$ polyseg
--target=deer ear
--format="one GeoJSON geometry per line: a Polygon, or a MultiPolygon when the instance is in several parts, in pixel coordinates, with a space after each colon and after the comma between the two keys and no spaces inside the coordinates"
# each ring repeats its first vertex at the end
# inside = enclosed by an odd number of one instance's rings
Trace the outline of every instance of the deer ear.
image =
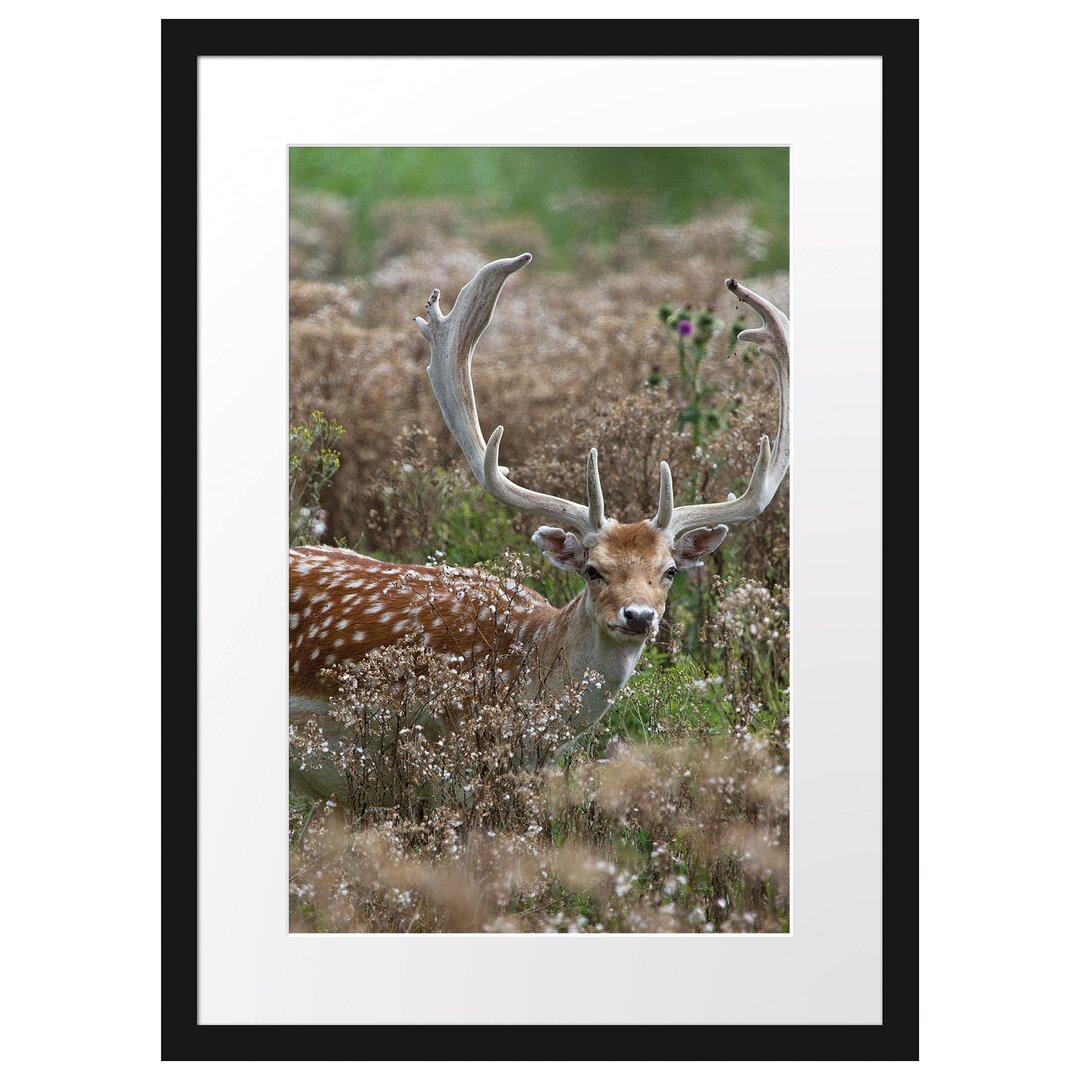
{"type": "Polygon", "coordinates": [[[587,553],[578,537],[559,528],[545,526],[540,528],[534,533],[532,538],[542,549],[545,556],[559,569],[581,572],[587,560],[587,553]]]}
{"type": "Polygon", "coordinates": [[[720,546],[728,533],[728,526],[719,525],[715,527],[695,529],[683,535],[674,545],[673,556],[680,569],[702,565],[700,559],[720,546]]]}

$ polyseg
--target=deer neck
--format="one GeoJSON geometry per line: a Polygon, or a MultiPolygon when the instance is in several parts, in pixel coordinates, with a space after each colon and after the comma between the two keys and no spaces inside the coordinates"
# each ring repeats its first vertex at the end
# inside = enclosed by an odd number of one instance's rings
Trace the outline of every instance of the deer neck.
{"type": "Polygon", "coordinates": [[[601,686],[591,683],[587,691],[583,708],[583,719],[590,723],[600,719],[609,707],[609,702],[623,687],[634,671],[644,647],[644,641],[638,643],[617,641],[607,634],[589,612],[582,592],[565,607],[559,610],[552,620],[549,639],[553,646],[542,659],[549,682],[552,677],[564,678],[567,683],[580,683],[587,671],[599,673],[601,686]]]}

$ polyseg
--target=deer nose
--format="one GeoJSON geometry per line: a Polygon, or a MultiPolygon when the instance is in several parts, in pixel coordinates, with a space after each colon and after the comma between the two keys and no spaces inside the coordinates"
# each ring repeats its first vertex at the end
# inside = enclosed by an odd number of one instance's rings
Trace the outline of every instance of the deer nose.
{"type": "Polygon", "coordinates": [[[635,633],[645,633],[651,628],[656,616],[654,609],[646,607],[627,606],[623,608],[622,613],[627,629],[635,633]]]}

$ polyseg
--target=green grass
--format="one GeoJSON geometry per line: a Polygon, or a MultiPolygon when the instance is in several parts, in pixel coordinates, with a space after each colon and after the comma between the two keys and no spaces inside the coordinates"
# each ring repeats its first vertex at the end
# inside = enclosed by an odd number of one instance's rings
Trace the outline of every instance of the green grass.
{"type": "Polygon", "coordinates": [[[788,259],[789,159],[787,148],[587,147],[464,147],[434,148],[294,147],[290,151],[290,182],[292,192],[325,192],[348,199],[354,214],[353,247],[358,266],[367,269],[377,233],[373,212],[380,202],[408,197],[487,197],[496,199],[500,212],[531,215],[544,230],[556,259],[569,260],[580,241],[603,243],[615,239],[626,224],[629,202],[618,202],[594,214],[567,214],[557,197],[569,192],[590,191],[637,198],[643,203],[651,220],[669,224],[681,223],[718,203],[740,203],[748,208],[754,224],[766,230],[771,238],[768,253],[756,270],[786,269],[788,259]]]}

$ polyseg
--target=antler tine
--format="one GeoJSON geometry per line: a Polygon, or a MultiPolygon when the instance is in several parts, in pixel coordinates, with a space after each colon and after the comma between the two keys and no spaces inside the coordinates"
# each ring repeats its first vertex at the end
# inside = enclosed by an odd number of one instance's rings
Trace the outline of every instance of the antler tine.
{"type": "Polygon", "coordinates": [[[598,465],[598,453],[595,447],[590,450],[588,457],[587,476],[587,492],[590,528],[595,531],[599,531],[605,521],[604,506],[604,500],[601,486],[598,465]]]}
{"type": "Polygon", "coordinates": [[[661,506],[654,524],[672,537],[691,528],[708,527],[750,520],[760,515],[772,500],[787,471],[790,457],[788,403],[790,366],[789,325],[787,317],[771,303],[731,278],[724,283],[736,297],[745,302],[759,314],[763,321],[761,326],[740,331],[739,340],[755,343],[771,358],[777,373],[779,396],[778,430],[774,444],[765,434],[761,438],[757,460],[747,489],[741,496],[729,495],[726,502],[674,508],[665,527],[659,523],[664,507],[663,485],[661,493],[661,506]]]}
{"type": "Polygon", "coordinates": [[[447,426],[464,453],[475,477],[489,495],[510,506],[543,516],[584,536],[601,528],[605,520],[595,449],[590,453],[587,483],[590,505],[584,505],[518,486],[508,479],[498,460],[504,426],[497,426],[486,443],[480,429],[471,377],[472,353],[489,322],[506,279],[531,261],[532,255],[526,252],[514,258],[497,260],[484,265],[461,291],[450,314],[443,316],[439,306],[440,290],[434,290],[426,305],[429,321],[417,317],[416,323],[431,347],[431,359],[427,372],[447,426]]]}
{"type": "Polygon", "coordinates": [[[669,528],[674,510],[672,477],[669,465],[665,460],[660,462],[660,488],[657,513],[651,522],[660,532],[666,532],[669,528]]]}

